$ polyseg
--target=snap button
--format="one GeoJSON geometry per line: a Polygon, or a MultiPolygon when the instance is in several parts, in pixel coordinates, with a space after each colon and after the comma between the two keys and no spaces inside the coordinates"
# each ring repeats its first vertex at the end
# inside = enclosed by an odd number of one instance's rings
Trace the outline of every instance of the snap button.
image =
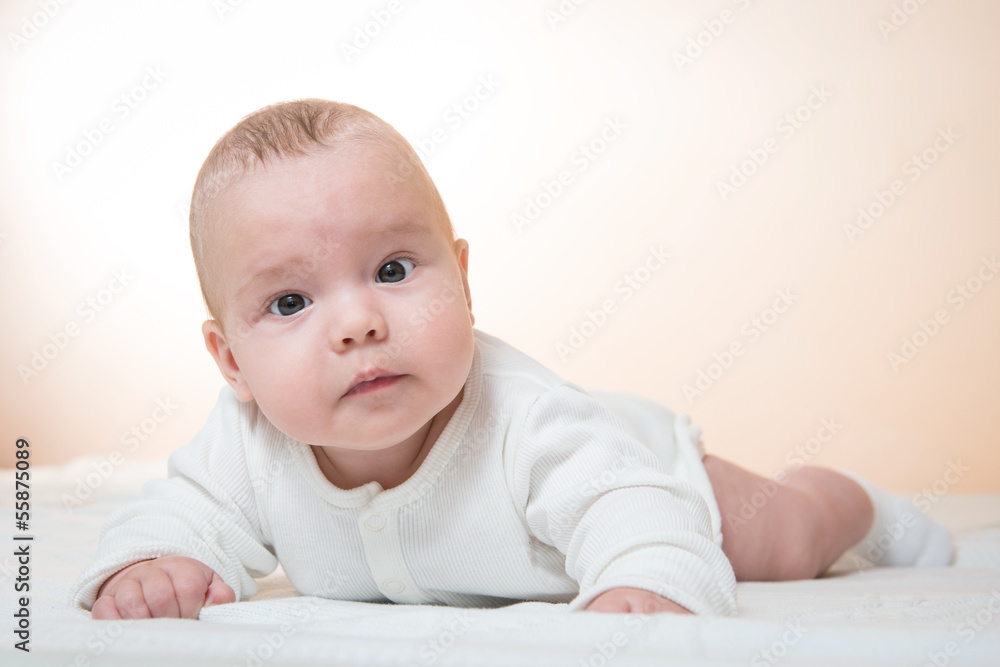
{"type": "Polygon", "coordinates": [[[405,589],[405,584],[399,580],[393,579],[388,579],[382,583],[382,589],[385,593],[392,594],[397,594],[403,592],[405,589]]]}
{"type": "Polygon", "coordinates": [[[364,523],[366,528],[372,531],[378,531],[384,528],[386,521],[384,515],[380,513],[374,513],[367,518],[364,523]]]}

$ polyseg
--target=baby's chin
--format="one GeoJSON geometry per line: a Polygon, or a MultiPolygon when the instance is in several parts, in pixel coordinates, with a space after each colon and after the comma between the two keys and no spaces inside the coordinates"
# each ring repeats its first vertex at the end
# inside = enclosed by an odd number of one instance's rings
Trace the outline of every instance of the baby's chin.
{"type": "Polygon", "coordinates": [[[289,431],[279,429],[292,439],[305,444],[344,451],[367,452],[374,452],[386,450],[399,445],[409,440],[425,428],[428,422],[423,422],[412,427],[400,429],[367,429],[363,431],[354,430],[347,432],[341,430],[331,433],[304,432],[293,429],[289,431]]]}
{"type": "Polygon", "coordinates": [[[370,441],[360,441],[358,440],[346,441],[342,439],[328,439],[300,440],[300,442],[315,446],[346,452],[350,451],[357,452],[375,452],[387,450],[402,443],[406,438],[396,439],[370,441]]]}

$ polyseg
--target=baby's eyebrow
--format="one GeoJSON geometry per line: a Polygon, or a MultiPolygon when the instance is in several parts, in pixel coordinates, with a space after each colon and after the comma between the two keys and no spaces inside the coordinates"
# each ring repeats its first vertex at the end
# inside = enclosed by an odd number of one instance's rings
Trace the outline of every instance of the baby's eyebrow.
{"type": "MultiPolygon", "coordinates": [[[[426,233],[433,230],[425,224],[409,220],[393,222],[390,226],[368,232],[363,235],[366,243],[378,244],[388,241],[397,236],[409,236],[426,233]]],[[[233,300],[236,301],[257,282],[300,274],[289,266],[296,266],[299,262],[306,261],[307,258],[296,258],[290,262],[286,262],[280,265],[272,265],[255,273],[234,292],[233,300]]]]}
{"type": "Polygon", "coordinates": [[[286,276],[292,273],[286,266],[272,266],[255,273],[234,292],[233,300],[236,301],[256,283],[286,276]]]}
{"type": "Polygon", "coordinates": [[[376,243],[386,240],[394,236],[405,235],[412,235],[424,233],[430,230],[427,225],[410,220],[405,220],[396,222],[385,228],[374,230],[366,234],[368,241],[376,243]]]}

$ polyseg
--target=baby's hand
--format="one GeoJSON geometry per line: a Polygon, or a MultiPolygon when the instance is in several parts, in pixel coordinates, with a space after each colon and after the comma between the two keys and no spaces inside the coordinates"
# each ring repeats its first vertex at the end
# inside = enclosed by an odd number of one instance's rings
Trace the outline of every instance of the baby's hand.
{"type": "Polygon", "coordinates": [[[597,597],[586,607],[584,611],[592,611],[614,613],[628,613],[645,614],[663,612],[668,612],[684,614],[691,614],[691,612],[672,601],[650,591],[635,588],[619,587],[605,592],[597,597]]]}
{"type": "Polygon", "coordinates": [[[92,608],[92,619],[107,620],[168,617],[197,619],[201,608],[205,606],[235,602],[235,592],[208,566],[196,560],[184,557],[163,557],[134,564],[118,572],[104,583],[92,608]]]}

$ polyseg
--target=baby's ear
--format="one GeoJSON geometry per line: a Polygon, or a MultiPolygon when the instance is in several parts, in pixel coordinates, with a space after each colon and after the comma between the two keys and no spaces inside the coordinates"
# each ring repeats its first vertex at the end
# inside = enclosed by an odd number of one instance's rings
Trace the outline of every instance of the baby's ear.
{"type": "Polygon", "coordinates": [[[472,306],[471,291],[468,280],[468,267],[469,245],[465,239],[456,239],[454,243],[454,249],[462,275],[463,287],[466,297],[471,320],[473,325],[475,324],[474,314],[472,312],[472,306]]]}
{"type": "Polygon", "coordinates": [[[232,352],[224,333],[216,320],[206,320],[201,327],[206,346],[216,363],[225,380],[235,391],[239,400],[245,402],[252,400],[253,395],[242,374],[232,352]]]}

